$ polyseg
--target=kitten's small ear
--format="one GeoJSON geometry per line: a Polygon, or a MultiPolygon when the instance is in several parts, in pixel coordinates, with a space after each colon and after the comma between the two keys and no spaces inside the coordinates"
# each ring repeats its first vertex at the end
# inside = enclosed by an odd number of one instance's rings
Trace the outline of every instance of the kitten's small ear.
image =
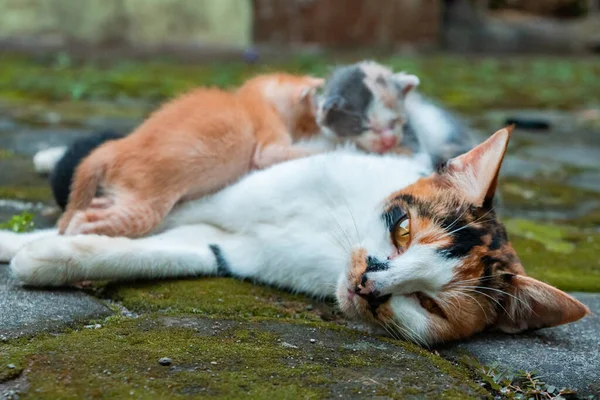
{"type": "Polygon", "coordinates": [[[555,326],[577,321],[590,313],[589,309],[581,302],[562,291],[547,284],[530,277],[522,275],[513,275],[511,279],[514,289],[507,299],[504,307],[506,312],[502,311],[495,324],[495,328],[507,333],[515,333],[527,330],[555,326]]]}
{"type": "Polygon", "coordinates": [[[332,97],[324,98],[322,101],[320,107],[323,111],[324,114],[327,114],[330,110],[335,109],[340,109],[344,107],[345,101],[342,97],[338,96],[330,96],[332,97]]]}
{"type": "Polygon", "coordinates": [[[325,84],[325,79],[321,78],[314,77],[310,77],[309,80],[309,85],[314,88],[322,88],[325,84]]]}
{"type": "Polygon", "coordinates": [[[325,80],[321,78],[307,77],[305,81],[306,83],[304,87],[300,91],[300,101],[303,102],[309,100],[313,102],[316,95],[317,90],[325,85],[325,80]]]}
{"type": "Polygon", "coordinates": [[[446,173],[450,175],[450,181],[462,194],[469,202],[478,207],[484,206],[491,207],[493,198],[497,187],[499,171],[506,152],[513,126],[510,126],[498,131],[484,142],[462,155],[448,161],[446,173]]]}
{"type": "Polygon", "coordinates": [[[403,96],[405,96],[412,90],[419,85],[420,81],[418,77],[414,75],[407,74],[403,72],[393,74],[393,79],[394,83],[398,86],[403,96]]]}

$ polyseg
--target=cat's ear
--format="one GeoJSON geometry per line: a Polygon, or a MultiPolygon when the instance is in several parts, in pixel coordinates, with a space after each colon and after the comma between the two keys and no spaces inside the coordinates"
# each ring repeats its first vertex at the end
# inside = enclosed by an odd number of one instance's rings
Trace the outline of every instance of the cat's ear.
{"type": "Polygon", "coordinates": [[[407,74],[404,72],[400,72],[393,75],[393,81],[398,87],[403,96],[405,96],[412,90],[419,85],[420,81],[418,77],[414,75],[407,74]]]}
{"type": "Polygon", "coordinates": [[[495,323],[495,328],[507,333],[515,333],[527,330],[555,326],[577,321],[591,312],[586,306],[576,299],[562,291],[538,280],[524,275],[512,275],[513,291],[507,299],[502,312],[495,323]]]}
{"type": "Polygon", "coordinates": [[[499,171],[506,152],[513,126],[510,126],[498,131],[484,142],[462,155],[448,161],[446,171],[451,182],[469,202],[478,207],[484,206],[491,207],[493,198],[497,187],[499,171]]]}

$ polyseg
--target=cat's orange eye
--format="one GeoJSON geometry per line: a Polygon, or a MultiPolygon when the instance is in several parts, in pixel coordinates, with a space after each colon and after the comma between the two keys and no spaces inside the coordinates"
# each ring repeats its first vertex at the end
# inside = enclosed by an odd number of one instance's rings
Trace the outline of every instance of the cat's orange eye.
{"type": "Polygon", "coordinates": [[[410,232],[410,219],[407,215],[400,219],[397,223],[395,227],[393,232],[393,236],[394,244],[399,248],[403,248],[407,247],[410,242],[411,235],[410,232]]]}

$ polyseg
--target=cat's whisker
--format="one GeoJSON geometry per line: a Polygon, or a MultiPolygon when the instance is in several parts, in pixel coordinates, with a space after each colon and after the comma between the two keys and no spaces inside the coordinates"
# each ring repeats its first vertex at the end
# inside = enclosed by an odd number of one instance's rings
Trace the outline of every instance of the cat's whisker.
{"type": "Polygon", "coordinates": [[[427,343],[423,338],[422,340],[421,336],[408,326],[401,326],[398,322],[391,318],[387,320],[397,329],[402,331],[406,335],[407,339],[411,341],[424,347],[427,347],[427,343]]]}
{"type": "Polygon", "coordinates": [[[490,321],[486,312],[484,308],[481,304],[475,297],[463,292],[462,293],[462,294],[470,298],[477,303],[477,304],[481,309],[484,314],[486,322],[487,323],[489,324],[492,321],[490,321]]]}
{"type": "Polygon", "coordinates": [[[351,217],[355,230],[355,231],[357,238],[356,238],[359,243],[363,242],[361,235],[360,235],[356,220],[351,208],[345,196],[341,196],[349,213],[351,217]]]}
{"type": "Polygon", "coordinates": [[[446,228],[444,228],[448,231],[454,227],[456,223],[460,220],[469,209],[469,207],[465,207],[465,209],[450,225],[446,228]]]}
{"type": "Polygon", "coordinates": [[[335,226],[338,230],[338,233],[341,234],[343,239],[345,239],[347,245],[345,248],[346,252],[351,252],[352,247],[352,242],[346,231],[339,222],[331,210],[328,210],[330,216],[335,225],[335,226]]]}
{"type": "Polygon", "coordinates": [[[472,221],[461,227],[452,231],[448,232],[448,235],[451,235],[470,226],[471,226],[476,223],[481,221],[482,224],[483,223],[493,221],[493,219],[482,221],[481,220],[495,209],[495,207],[493,207],[481,216],[473,221],[472,221]]]}
{"type": "Polygon", "coordinates": [[[511,319],[514,323],[514,318],[513,318],[502,304],[496,299],[494,297],[484,293],[475,289],[462,288],[465,290],[479,294],[480,294],[488,298],[497,304],[511,319]]]}
{"type": "Polygon", "coordinates": [[[403,327],[398,324],[392,319],[391,318],[386,320],[386,325],[391,332],[394,333],[392,337],[397,340],[404,340],[413,341],[413,339],[409,332],[404,329],[403,327]]]}
{"type": "Polygon", "coordinates": [[[502,294],[510,297],[521,303],[524,306],[533,312],[533,310],[528,303],[521,299],[505,291],[498,289],[489,287],[479,286],[462,286],[465,288],[469,288],[485,290],[489,290],[498,292],[502,294]]]}

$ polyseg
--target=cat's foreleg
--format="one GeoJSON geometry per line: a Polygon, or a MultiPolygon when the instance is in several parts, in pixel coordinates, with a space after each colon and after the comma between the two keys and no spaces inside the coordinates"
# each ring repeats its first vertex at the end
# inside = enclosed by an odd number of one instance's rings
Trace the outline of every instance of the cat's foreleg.
{"type": "Polygon", "coordinates": [[[210,226],[202,225],[181,227],[157,235],[141,239],[133,239],[92,235],[60,236],[50,237],[36,241],[22,248],[11,261],[12,272],[24,284],[39,286],[59,286],[87,280],[126,280],[187,277],[201,275],[234,275],[242,277],[251,276],[262,263],[260,256],[260,246],[251,238],[242,235],[227,233],[210,226]],[[231,265],[235,264],[236,271],[230,271],[230,262],[223,254],[224,246],[228,249],[227,254],[234,255],[231,259],[231,265]]]}
{"type": "Polygon", "coordinates": [[[58,236],[58,229],[46,229],[44,230],[39,230],[31,232],[19,233],[1,230],[0,233],[0,262],[9,262],[14,255],[24,246],[39,239],[49,237],[58,236]]]}

